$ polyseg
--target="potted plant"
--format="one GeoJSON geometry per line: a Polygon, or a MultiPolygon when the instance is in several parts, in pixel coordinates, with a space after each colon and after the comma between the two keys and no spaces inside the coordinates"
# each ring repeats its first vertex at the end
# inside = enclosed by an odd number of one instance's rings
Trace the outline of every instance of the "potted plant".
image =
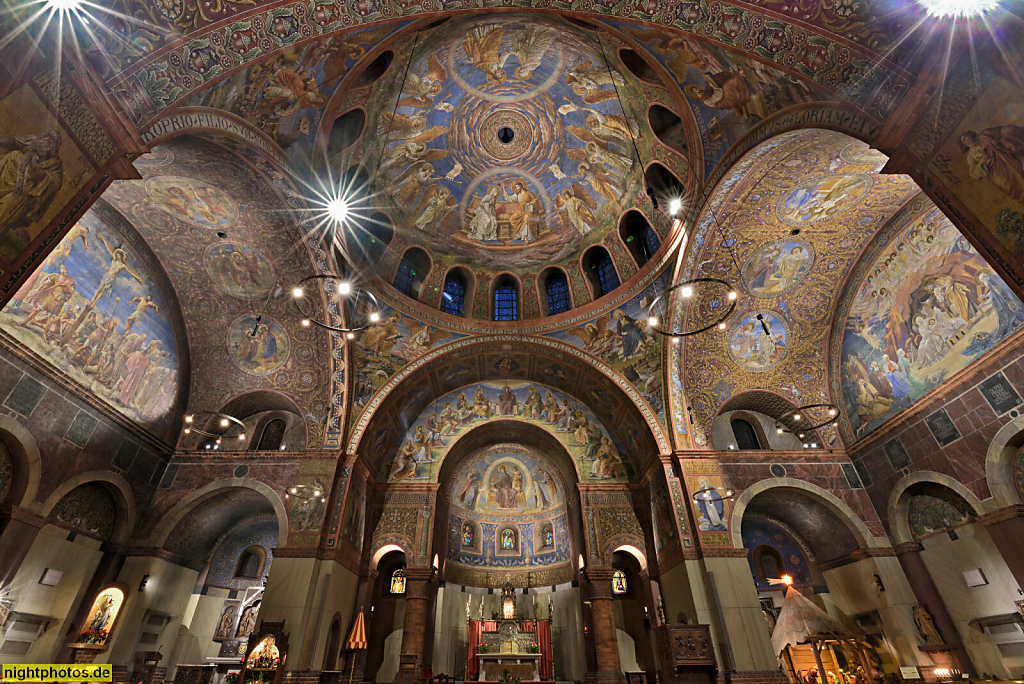
{"type": "Polygon", "coordinates": [[[535,641],[528,646],[528,653],[540,653],[539,643],[535,641]]]}
{"type": "Polygon", "coordinates": [[[502,678],[498,680],[498,684],[520,684],[520,678],[515,676],[507,669],[505,669],[502,678]]]}
{"type": "Polygon", "coordinates": [[[477,650],[478,653],[489,653],[490,651],[489,646],[486,644],[482,643],[478,645],[477,650]]]}
{"type": "Polygon", "coordinates": [[[109,633],[107,630],[85,629],[80,635],[78,639],[78,643],[89,644],[96,644],[101,645],[106,643],[109,633]]]}

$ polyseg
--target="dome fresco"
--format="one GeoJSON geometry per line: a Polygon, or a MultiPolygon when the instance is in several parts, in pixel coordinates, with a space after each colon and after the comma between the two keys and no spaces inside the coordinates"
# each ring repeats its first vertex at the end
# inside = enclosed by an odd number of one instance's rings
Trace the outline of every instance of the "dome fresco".
{"type": "Polygon", "coordinates": [[[396,51],[389,75],[378,82],[367,104],[363,155],[379,204],[388,211],[398,233],[431,252],[478,271],[539,272],[543,267],[580,257],[584,249],[614,233],[623,210],[637,204],[642,187],[637,151],[649,162],[652,135],[646,121],[646,102],[639,83],[622,65],[614,49],[601,44],[598,37],[558,20],[505,14],[500,22],[485,16],[449,22],[396,51]]]}

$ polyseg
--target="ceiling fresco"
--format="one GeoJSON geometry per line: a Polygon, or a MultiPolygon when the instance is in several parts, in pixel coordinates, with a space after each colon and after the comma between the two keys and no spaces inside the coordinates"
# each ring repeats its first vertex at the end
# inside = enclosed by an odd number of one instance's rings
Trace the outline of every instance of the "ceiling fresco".
{"type": "Polygon", "coordinates": [[[560,20],[524,15],[503,15],[500,23],[484,16],[450,21],[397,51],[390,77],[380,80],[366,106],[367,118],[362,155],[369,161],[372,184],[400,233],[407,233],[411,242],[477,270],[522,272],[578,258],[585,247],[603,241],[614,228],[623,209],[641,202],[642,183],[636,148],[643,159],[650,160],[652,133],[643,118],[645,102],[639,82],[594,37],[560,20]]]}
{"type": "Polygon", "coordinates": [[[115,182],[103,196],[131,222],[162,263],[179,296],[193,359],[202,360],[192,368],[190,408],[215,411],[233,397],[256,390],[279,391],[294,401],[307,421],[307,444],[317,444],[323,439],[324,422],[338,378],[332,377],[331,358],[325,334],[300,325],[301,316],[291,307],[291,287],[315,270],[311,253],[294,228],[288,207],[272,189],[273,185],[247,163],[221,147],[183,137],[167,143],[135,163],[143,180],[115,182]]]}
{"type": "Polygon", "coordinates": [[[156,257],[123,217],[101,200],[73,227],[0,312],[2,329],[88,391],[161,439],[168,439],[189,367],[185,327],[174,290],[156,257]]]}
{"type": "MultiPolygon", "coordinates": [[[[826,359],[830,319],[842,284],[867,241],[919,190],[907,177],[877,174],[886,158],[845,135],[818,129],[784,134],[759,147],[722,181],[697,225],[684,258],[683,277],[718,277],[738,284],[740,296],[724,330],[715,329],[686,339],[671,349],[674,365],[680,362],[679,346],[686,361],[671,385],[677,393],[682,385],[687,399],[673,406],[674,416],[694,421],[694,443],[705,445],[711,422],[719,407],[733,395],[750,389],[771,388],[797,405],[830,401],[826,359]],[[690,416],[678,414],[687,405],[690,416]]],[[[830,427],[821,432],[826,445],[835,443],[838,434],[830,427]]],[[[688,314],[681,308],[675,311],[676,325],[685,325],[681,317],[688,314]]]]}
{"type": "Polygon", "coordinates": [[[444,457],[461,435],[487,422],[517,420],[538,426],[556,436],[574,460],[580,481],[627,482],[633,474],[633,466],[618,445],[616,438],[586,405],[557,389],[529,382],[507,380],[482,382],[462,387],[434,399],[411,424],[401,441],[397,452],[383,463],[380,479],[391,482],[406,481],[436,482],[444,457]]]}
{"type": "Polygon", "coordinates": [[[909,205],[880,232],[865,252],[840,302],[832,340],[841,341],[841,353],[832,355],[833,375],[839,377],[845,409],[842,427],[851,431],[853,438],[863,437],[962,369],[1024,325],[1024,305],[934,204],[924,198],[909,205]]]}

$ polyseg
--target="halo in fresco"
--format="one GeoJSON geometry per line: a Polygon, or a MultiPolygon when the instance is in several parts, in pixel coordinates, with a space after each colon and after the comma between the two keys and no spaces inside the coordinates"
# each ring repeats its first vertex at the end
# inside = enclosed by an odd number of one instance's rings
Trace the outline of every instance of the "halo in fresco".
{"type": "Polygon", "coordinates": [[[730,332],[728,344],[728,352],[733,361],[744,370],[757,373],[769,370],[780,362],[787,355],[789,331],[784,319],[778,314],[765,310],[748,312],[730,332]],[[772,334],[765,335],[765,325],[772,334]],[[759,314],[763,320],[758,320],[759,314]]]}
{"type": "Polygon", "coordinates": [[[776,208],[776,216],[786,224],[801,227],[829,220],[848,210],[871,189],[873,181],[869,174],[831,174],[812,179],[795,188],[791,193],[779,202],[776,208]]]}
{"type": "Polygon", "coordinates": [[[220,289],[231,296],[246,299],[261,299],[266,297],[276,281],[276,275],[272,264],[260,250],[245,244],[232,242],[215,242],[204,252],[204,265],[211,278],[220,289]]]}
{"type": "Polygon", "coordinates": [[[137,168],[152,168],[170,165],[174,160],[174,155],[171,149],[166,146],[156,146],[152,151],[137,158],[132,164],[137,168]]]}
{"type": "Polygon", "coordinates": [[[146,189],[153,202],[159,207],[177,218],[202,227],[225,227],[234,223],[238,217],[238,206],[229,195],[220,189],[203,181],[192,178],[173,176],[156,176],[146,181],[146,189]]]}
{"type": "Polygon", "coordinates": [[[775,297],[787,291],[804,279],[814,263],[814,251],[810,244],[802,240],[788,239],[770,243],[761,247],[750,256],[744,264],[741,273],[744,284],[750,293],[759,297],[775,297]]]}
{"type": "Polygon", "coordinates": [[[233,363],[242,371],[252,375],[267,375],[279,369],[287,360],[290,349],[290,339],[284,327],[270,316],[264,315],[257,321],[255,315],[244,315],[235,319],[229,327],[227,338],[228,351],[233,363]]]}

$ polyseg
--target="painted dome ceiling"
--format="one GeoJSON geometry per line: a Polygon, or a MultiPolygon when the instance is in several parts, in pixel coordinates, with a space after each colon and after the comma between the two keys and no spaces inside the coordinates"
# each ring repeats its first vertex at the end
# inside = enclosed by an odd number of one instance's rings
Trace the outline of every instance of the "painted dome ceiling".
{"type": "MultiPolygon", "coordinates": [[[[396,48],[389,74],[377,81],[367,102],[361,156],[375,195],[372,203],[390,216],[399,250],[415,244],[429,252],[433,267],[463,265],[473,272],[478,283],[498,273],[537,274],[549,265],[563,266],[573,278],[572,262],[578,262],[586,247],[615,239],[620,217],[628,207],[650,207],[643,192],[640,158],[650,162],[653,136],[647,123],[645,87],[620,63],[614,45],[602,45],[599,37],[562,21],[535,16],[503,15],[500,23],[485,16],[450,21],[428,33],[411,34],[404,48],[396,48]]],[[[629,260],[628,252],[618,245],[606,249],[629,260]]],[[[623,282],[636,271],[635,265],[625,272],[616,262],[623,282]]]]}

